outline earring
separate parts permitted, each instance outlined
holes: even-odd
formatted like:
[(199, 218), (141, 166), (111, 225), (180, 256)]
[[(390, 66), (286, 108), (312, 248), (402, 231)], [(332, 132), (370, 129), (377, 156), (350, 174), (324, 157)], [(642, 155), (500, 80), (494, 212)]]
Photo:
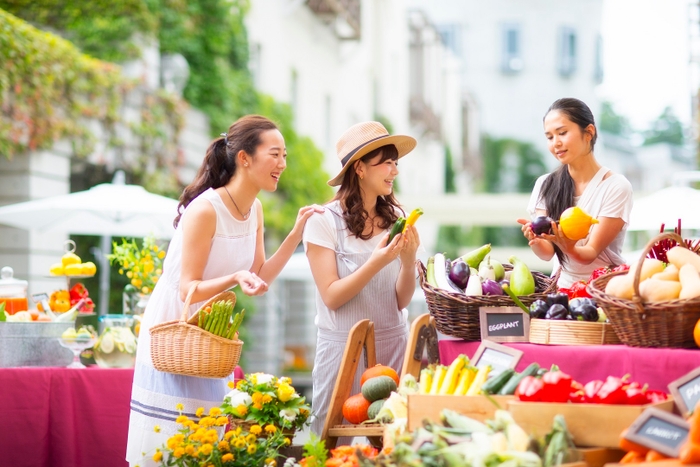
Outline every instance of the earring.
[(363, 180), (364, 176), (363, 178), (363, 175), (360, 175), (360, 179)]
[(245, 163), (244, 166), (247, 167), (248, 165), (248, 163)]

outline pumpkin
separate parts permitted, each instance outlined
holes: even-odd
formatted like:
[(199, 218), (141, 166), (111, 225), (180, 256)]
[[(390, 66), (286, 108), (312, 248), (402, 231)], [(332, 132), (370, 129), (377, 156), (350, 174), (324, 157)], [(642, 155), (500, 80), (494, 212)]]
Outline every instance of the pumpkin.
[(376, 418), (379, 412), (383, 406), (387, 399), (380, 399), (371, 403), (371, 404), (368, 409), (368, 416), (370, 420), (372, 420)]
[(361, 391), (362, 395), (369, 401), (372, 402), (389, 397), (390, 394), (397, 389), (397, 384), (391, 377), (383, 375), (368, 379), (362, 386)]
[(395, 381), (398, 386), (399, 382), (399, 377), (396, 371), (392, 368), (381, 364), (376, 365), (366, 369), (361, 376), (360, 385), (362, 386), (369, 379), (374, 377), (383, 375), (391, 377)]
[(364, 398), (364, 396), (360, 393), (350, 397), (343, 403), (342, 412), (345, 419), (352, 424), (359, 424), (369, 419), (368, 414), (368, 410), (371, 404), (371, 402)]

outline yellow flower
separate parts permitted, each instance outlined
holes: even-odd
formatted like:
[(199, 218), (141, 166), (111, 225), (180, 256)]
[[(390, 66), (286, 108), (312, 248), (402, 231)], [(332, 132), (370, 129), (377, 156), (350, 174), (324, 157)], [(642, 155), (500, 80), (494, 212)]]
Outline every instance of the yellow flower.
[(225, 426), (228, 422), (228, 418), (224, 416), (223, 416), (216, 418), (216, 425), (219, 426)]
[(280, 384), (277, 391), (278, 393), (278, 397), (280, 401), (285, 402), (289, 401), (295, 393), (295, 391), (293, 387), (287, 384)]
[(250, 444), (247, 449), (247, 452), (252, 455), (253, 453), (254, 455), (257, 450), (257, 445), (255, 444)]
[(234, 457), (232, 453), (226, 453), (228, 454), (224, 454), (221, 459), (223, 461), (221, 462), (226, 462), (233, 461), (234, 459)]
[(185, 453), (185, 449), (181, 447), (179, 447), (175, 449), (174, 448), (173, 455), (175, 458), (179, 458), (183, 456)]
[(234, 389), (235, 387), (235, 385), (233, 381), (229, 381), (227, 384), (227, 385), (230, 389)]
[(162, 452), (159, 450), (157, 450), (155, 454), (154, 454), (152, 458), (155, 462), (159, 462), (162, 460), (163, 456)]
[(287, 437), (285, 437), (284, 440), (284, 444), (286, 445), (290, 445), (291, 443), (291, 438)]
[(264, 462), (264, 466), (267, 467), (276, 467), (277, 465), (277, 463), (275, 459), (270, 458), (266, 458)]
[(192, 445), (190, 444), (185, 446), (185, 453), (191, 456), (192, 455), (195, 453), (195, 447)]
[(178, 442), (173, 436), (172, 438), (168, 439), (167, 444), (168, 449), (172, 450), (176, 448), (179, 443)]
[(181, 415), (176, 418), (176, 423), (185, 425), (187, 421), (189, 421), (188, 417), (184, 415)]
[(242, 390), (241, 389), (244, 384), (245, 384), (245, 380), (239, 380), (237, 384), (236, 382), (236, 389)]
[(253, 404), (258, 404), (262, 402), (263, 396), (264, 395), (259, 392), (256, 392), (251, 396)]
[(251, 426), (250, 430), (249, 430), (251, 434), (256, 435), (260, 434), (262, 431), (262, 430), (261, 426), (256, 424), (256, 425)]
[(245, 438), (246, 443), (248, 444), (252, 444), (256, 443), (257, 439), (257, 437), (255, 434), (249, 433)]
[(262, 410), (263, 406), (261, 403), (254, 403), (253, 405), (253, 409), (254, 408), (258, 410)]
[(196, 411), (195, 414), (198, 418), (202, 417), (203, 412), (204, 414), (204, 409), (203, 407), (199, 407)]
[(222, 412), (220, 408), (218, 407), (212, 407), (209, 411), (209, 416), (214, 417), (220, 416)]
[(206, 443), (207, 444), (203, 444), (200, 448), (200, 452), (206, 456), (208, 456), (213, 451), (213, 447), (212, 444)]
[(241, 435), (242, 431), (242, 429), (239, 425), (235, 430), (234, 432), (236, 436), (237, 436)]
[(269, 424), (267, 426), (266, 424), (265, 431), (268, 433), (273, 434), (277, 431), (277, 427), (275, 425)]
[(229, 440), (236, 434), (233, 431), (229, 430), (224, 435), (224, 439), (228, 441)]
[(228, 451), (230, 450), (230, 446), (228, 442), (225, 440), (223, 440), (218, 443), (218, 449), (221, 451)]
[(208, 416), (207, 416), (200, 419), (199, 424), (204, 427), (209, 427), (213, 425), (214, 425), (215, 421), (214, 419)]
[(292, 379), (289, 377), (285, 377), (287, 376), (279, 378), (279, 383), (282, 384), (292, 385)]
[(241, 449), (245, 447), (246, 446), (246, 442), (245, 439), (241, 438), (237, 438), (234, 442), (234, 447), (237, 449)]
[(165, 251), (163, 251), (161, 250), (157, 255), (159, 259), (163, 259), (165, 256)]
[(159, 425), (155, 425), (154, 428), (154, 432), (159, 433), (160, 433), (160, 427)]
[(241, 417), (245, 416), (248, 412), (248, 408), (246, 405), (242, 404), (240, 404), (237, 408), (237, 410)]
[(271, 402), (274, 399), (268, 394), (264, 394), (262, 400), (262, 404), (266, 404)]
[(176, 410), (181, 412), (182, 411), (184, 410), (184, 405), (182, 403), (178, 403), (177, 405), (176, 403)]

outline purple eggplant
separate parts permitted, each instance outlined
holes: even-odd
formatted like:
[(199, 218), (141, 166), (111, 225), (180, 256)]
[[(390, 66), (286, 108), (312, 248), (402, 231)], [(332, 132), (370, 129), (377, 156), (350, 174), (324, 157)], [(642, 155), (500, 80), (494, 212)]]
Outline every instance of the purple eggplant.
[(458, 258), (452, 261), (448, 277), (455, 285), (463, 290), (465, 289), (468, 283), (470, 275), (470, 270), (469, 266), (465, 261), (460, 258)]
[(487, 279), (482, 282), (482, 291), (483, 295), (488, 295), (495, 296), (499, 295), (501, 296), (505, 294), (501, 286), (501, 284), (493, 280)]
[(552, 219), (547, 216), (538, 216), (532, 221), (531, 226), (532, 231), (537, 235), (548, 234), (552, 233), (551, 227)]

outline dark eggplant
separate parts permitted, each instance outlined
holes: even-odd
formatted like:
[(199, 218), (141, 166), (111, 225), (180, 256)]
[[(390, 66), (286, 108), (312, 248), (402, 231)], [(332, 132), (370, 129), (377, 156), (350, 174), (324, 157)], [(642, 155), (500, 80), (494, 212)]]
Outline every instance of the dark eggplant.
[(531, 223), (531, 228), (533, 232), (537, 235), (548, 234), (552, 234), (551, 225), (552, 221), (553, 221), (550, 217), (546, 216), (537, 216)]
[(448, 277), (455, 285), (463, 290), (465, 289), (469, 280), (470, 274), (470, 269), (468, 265), (465, 261), (460, 258), (458, 258), (451, 262), (451, 265)]
[(533, 302), (529, 307), (530, 313), (530, 318), (545, 318), (546, 313), (550, 306), (543, 300), (539, 299)]
[(563, 293), (553, 293), (551, 294), (547, 294), (546, 299), (547, 303), (550, 307), (555, 304), (559, 304), (563, 306), (568, 310), (569, 308), (569, 298), (567, 294)]
[(482, 291), (483, 295), (492, 295), (490, 296), (504, 295), (503, 289), (499, 283), (493, 280), (487, 279), (482, 282)]
[(569, 312), (563, 305), (559, 304), (555, 304), (550, 306), (546, 313), (545, 319), (557, 319), (561, 320), (566, 319), (569, 314)]
[(594, 322), (598, 321), (599, 315), (595, 301), (587, 298), (576, 298), (571, 300), (570, 305), (570, 313), (576, 318), (580, 320)]

